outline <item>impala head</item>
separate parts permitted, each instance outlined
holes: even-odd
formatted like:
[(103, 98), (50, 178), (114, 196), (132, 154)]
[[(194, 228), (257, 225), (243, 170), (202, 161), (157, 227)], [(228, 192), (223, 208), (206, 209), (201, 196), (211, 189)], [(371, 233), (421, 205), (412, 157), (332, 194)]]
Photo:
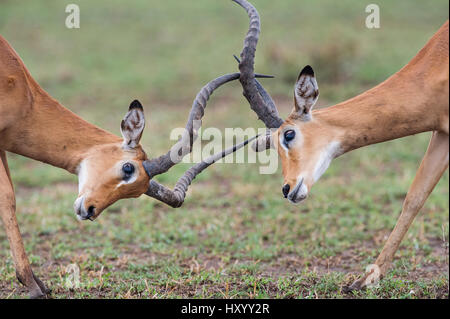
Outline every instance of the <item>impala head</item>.
[(104, 144), (91, 148), (78, 167), (79, 187), (79, 194), (74, 206), (77, 216), (80, 220), (93, 219), (97, 218), (103, 210), (115, 202), (120, 199), (138, 197), (147, 191), (149, 182), (149, 178), (143, 167), (143, 162), (148, 158), (139, 143), (145, 124), (144, 114), (142, 105), (136, 100), (131, 103), (128, 112), (121, 123), (121, 131), (123, 140), (116, 143)]
[(284, 178), (282, 189), (283, 196), (293, 203), (298, 203), (306, 199), (313, 184), (318, 180), (328, 167), (332, 159), (336, 156), (339, 151), (339, 143), (330, 139), (330, 132), (325, 132), (321, 126), (313, 118), (311, 111), (318, 98), (319, 92), (313, 69), (307, 65), (300, 73), (294, 88), (294, 108), (287, 119), (273, 135), (274, 143), (278, 150), (282, 163), (282, 170)]

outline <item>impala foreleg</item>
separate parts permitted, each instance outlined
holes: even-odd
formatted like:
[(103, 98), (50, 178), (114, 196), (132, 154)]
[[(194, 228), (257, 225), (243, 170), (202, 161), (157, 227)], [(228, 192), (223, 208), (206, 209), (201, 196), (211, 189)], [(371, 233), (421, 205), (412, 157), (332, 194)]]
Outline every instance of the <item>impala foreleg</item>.
[(401, 214), (381, 253), (376, 260), (375, 265), (378, 266), (379, 272), (367, 273), (360, 279), (356, 281), (348, 288), (351, 290), (360, 289), (380, 279), (385, 275), (402, 240), (407, 231), (433, 189), (447, 168), (449, 163), (449, 135), (434, 131), (427, 150), (411, 186), (404, 201)]
[(36, 298), (45, 296), (49, 291), (41, 281), (33, 274), (22, 240), (15, 213), (15, 199), (14, 192), (6, 159), (5, 151), (0, 151), (0, 213), (7, 237), (9, 241), (16, 271), (16, 275), (19, 281), (28, 288), (30, 297)]

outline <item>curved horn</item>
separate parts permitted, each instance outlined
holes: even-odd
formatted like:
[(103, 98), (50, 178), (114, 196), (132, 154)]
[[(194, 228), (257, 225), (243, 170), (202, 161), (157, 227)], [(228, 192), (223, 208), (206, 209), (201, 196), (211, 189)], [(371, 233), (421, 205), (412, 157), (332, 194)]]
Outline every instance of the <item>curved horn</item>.
[(175, 208), (180, 207), (183, 203), (189, 186), (194, 179), (199, 174), (205, 169), (220, 159), (232, 153), (248, 144), (250, 142), (258, 137), (258, 135), (251, 138), (220, 153), (217, 153), (209, 157), (205, 160), (193, 166), (185, 172), (185, 173), (178, 181), (175, 186), (173, 191), (153, 180), (150, 180), (148, 189), (145, 194), (161, 201)]
[[(263, 151), (270, 148), (272, 145), (272, 130), (278, 128), (278, 127), (272, 129), (268, 128), (265, 135), (260, 135), (257, 140), (253, 142), (251, 146), (254, 151), (257, 152)], [(275, 110), (276, 114), (278, 115), (277, 109), (270, 95), (255, 77), (254, 82), (256, 87), (260, 95), (264, 102), (264, 104), (268, 106), (270, 110)], [(235, 55), (233, 55), (236, 61), (240, 64), (241, 62), (239, 58)]]
[[(143, 165), (148, 175), (151, 179), (155, 176), (166, 172), (173, 166), (181, 161), (183, 157), (191, 152), (193, 143), (196, 140), (208, 99), (217, 88), (226, 83), (239, 78), (244, 91), (244, 95), (247, 99), (251, 107), (265, 124), (267, 128), (278, 128), (283, 122), (272, 99), (256, 79), (273, 77), (258, 74), (254, 74), (254, 59), (259, 33), (259, 15), (255, 8), (245, 0), (233, 0), (246, 10), (250, 19), (250, 27), (244, 42), (244, 47), (241, 54), (242, 62), (238, 60), (240, 73), (227, 74), (213, 80), (203, 87), (197, 95), (192, 105), (184, 133), (181, 138), (167, 153), (155, 158), (144, 161)], [(182, 205), (188, 188), (194, 178), (205, 169), (219, 159), (239, 149), (258, 137), (258, 135), (242, 143), (215, 155), (192, 167), (179, 179), (173, 191), (153, 180), (150, 181), (146, 195), (153, 197), (173, 207), (178, 207)], [(200, 121), (199, 127), (194, 127), (194, 121)], [(269, 129), (265, 136), (270, 138)], [(259, 151), (265, 147), (255, 147)]]
[(259, 15), (255, 7), (245, 0), (232, 0), (247, 11), (250, 20), (249, 29), (244, 41), (244, 46), (241, 55), (241, 60), (239, 64), (239, 68), (241, 75), (239, 79), (243, 89), (243, 94), (248, 101), (252, 110), (255, 111), (259, 119), (263, 121), (267, 128), (277, 128), (281, 126), (283, 122), (278, 113), (277, 109), (270, 96), (264, 89), (260, 83), (255, 80), (254, 67), (254, 59), (260, 32), (260, 20)]
[[(185, 155), (190, 153), (192, 148), (193, 142), (197, 139), (198, 128), (194, 128), (194, 121), (201, 121), (208, 101), (213, 92), (222, 85), (226, 83), (240, 78), (240, 73), (234, 73), (221, 76), (211, 81), (200, 90), (193, 102), (192, 106), (183, 136), (167, 153), (160, 156), (159, 157), (144, 161), (143, 165), (150, 178), (168, 171), (171, 167), (180, 162)], [(272, 78), (272, 76), (258, 74), (254, 75), (259, 78)]]

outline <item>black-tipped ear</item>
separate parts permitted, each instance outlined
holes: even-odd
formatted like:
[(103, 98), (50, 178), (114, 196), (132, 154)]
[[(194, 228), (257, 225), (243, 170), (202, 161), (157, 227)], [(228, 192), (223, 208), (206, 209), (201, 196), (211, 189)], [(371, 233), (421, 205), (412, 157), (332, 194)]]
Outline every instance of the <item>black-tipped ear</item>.
[(124, 139), (123, 144), (124, 148), (134, 148), (138, 145), (142, 135), (143, 130), (145, 126), (145, 121), (143, 108), (141, 104), (138, 100), (134, 100), (130, 105), (127, 113), (121, 123), (121, 132)]
[(303, 75), (314, 76), (314, 72), (313, 68), (309, 65), (306, 65), (301, 71), (298, 77), (298, 79)]
[(129, 110), (133, 110), (131, 109), (137, 108), (142, 110), (143, 108), (142, 104), (137, 100), (133, 100), (135, 101), (132, 101), (129, 107)]
[(319, 93), (318, 85), (314, 75), (314, 72), (311, 66), (307, 65), (302, 70), (300, 73), (294, 89), (294, 101), (295, 99), (294, 112), (295, 116), (300, 117), (306, 120), (310, 120), (310, 112), (314, 105), (317, 101)]

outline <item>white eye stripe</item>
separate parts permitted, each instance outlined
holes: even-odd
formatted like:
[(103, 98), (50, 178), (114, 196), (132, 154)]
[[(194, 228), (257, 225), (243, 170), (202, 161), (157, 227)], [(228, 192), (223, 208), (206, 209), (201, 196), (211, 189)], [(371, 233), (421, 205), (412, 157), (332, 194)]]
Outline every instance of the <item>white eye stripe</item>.
[(125, 181), (126, 180), (122, 180), (116, 187), (117, 188), (123, 185), (131, 184), (135, 182), (137, 179), (138, 174), (136, 172), (131, 178)]
[(286, 146), (284, 140), (284, 134), (280, 134), (279, 137), (279, 143), (284, 150), (285, 152), (286, 157), (290, 156), (289, 155), (289, 150)]
[(128, 162), (121, 162), (120, 165), (121, 174), (123, 174), (122, 169), (122, 168), (125, 163), (129, 163), (135, 166), (135, 169), (132, 175), (127, 180), (123, 180), (115, 187), (117, 188), (121, 187), (120, 186), (134, 183), (137, 179), (139, 175), (139, 170), (136, 168), (136, 165), (134, 162), (130, 162), (126, 161)]
[[(293, 144), (301, 146), (303, 143), (303, 136), (300, 131), (297, 127), (287, 127), (283, 132), (279, 134), (279, 142), (282, 147), (285, 151), (286, 152), (286, 156), (288, 156), (288, 152), (289, 150), (288, 145), (293, 145)], [(288, 141), (285, 140), (285, 133), (291, 130), (295, 132), (295, 136), (292, 140)]]

